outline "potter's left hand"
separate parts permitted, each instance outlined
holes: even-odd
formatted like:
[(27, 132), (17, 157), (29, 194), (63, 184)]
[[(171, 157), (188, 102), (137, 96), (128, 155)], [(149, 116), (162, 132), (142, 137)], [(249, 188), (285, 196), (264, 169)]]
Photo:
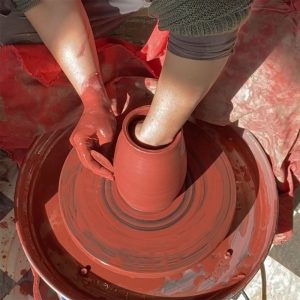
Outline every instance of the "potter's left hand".
[(101, 154), (94, 150), (98, 150), (100, 144), (100, 151), (106, 156), (114, 137), (116, 126), (116, 121), (114, 116), (110, 110), (105, 108), (94, 108), (92, 109), (85, 109), (78, 123), (71, 136), (70, 141), (73, 146), (76, 150), (79, 158), (83, 165), (95, 173), (106, 178), (111, 180), (113, 179), (112, 172), (112, 167), (109, 160)]

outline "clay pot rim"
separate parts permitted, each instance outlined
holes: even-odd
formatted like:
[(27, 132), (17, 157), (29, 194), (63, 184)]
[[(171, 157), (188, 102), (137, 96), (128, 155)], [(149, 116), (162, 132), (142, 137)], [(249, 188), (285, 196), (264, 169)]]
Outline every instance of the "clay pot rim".
[(142, 116), (142, 117), (146, 116), (150, 108), (150, 105), (146, 105), (137, 108), (130, 112), (125, 118), (122, 125), (122, 131), (123, 131), (127, 141), (134, 149), (140, 152), (149, 154), (156, 155), (163, 153), (166, 153), (174, 149), (180, 142), (181, 138), (183, 138), (183, 134), (182, 130), (179, 131), (172, 142), (166, 145), (159, 148), (160, 149), (155, 149), (145, 148), (136, 143), (132, 138), (128, 130), (131, 123), (134, 119), (139, 117)]

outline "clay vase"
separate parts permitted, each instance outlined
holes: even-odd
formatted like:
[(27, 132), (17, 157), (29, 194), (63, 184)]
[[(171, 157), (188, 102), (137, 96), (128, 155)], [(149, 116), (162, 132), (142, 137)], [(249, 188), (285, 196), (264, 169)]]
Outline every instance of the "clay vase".
[(117, 141), (114, 158), (114, 174), (116, 187), (119, 193), (126, 202), (132, 207), (137, 210), (147, 212), (155, 212), (160, 211), (168, 207), (180, 192), (183, 186), (185, 180), (187, 169), (187, 158), (185, 144), (182, 131), (177, 134), (172, 143), (156, 149), (144, 147), (135, 140), (133, 134), (136, 123), (143, 120), (149, 110), (149, 106), (144, 106), (131, 111), (125, 118)]

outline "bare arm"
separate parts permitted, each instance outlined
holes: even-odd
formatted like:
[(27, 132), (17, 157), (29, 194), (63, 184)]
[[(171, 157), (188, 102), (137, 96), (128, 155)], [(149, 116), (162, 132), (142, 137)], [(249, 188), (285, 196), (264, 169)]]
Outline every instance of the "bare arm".
[(143, 124), (136, 129), (137, 138), (143, 143), (155, 146), (163, 145), (171, 142), (174, 137), (190, 116), (197, 105), (209, 90), (220, 74), (228, 59), (228, 57), (212, 60), (193, 60), (180, 57), (168, 52), (165, 61), (158, 83), (157, 89), (150, 111)]
[[(56, 60), (80, 96), (83, 94), (85, 85), (89, 78), (100, 71), (99, 65), (92, 33), (87, 16), (80, 0), (42, 0), (40, 3), (25, 13), (26, 16), (38, 32), (41, 38)], [(100, 77), (98, 81), (98, 89), (102, 89), (102, 93), (98, 97), (99, 101), (104, 94), (103, 85)], [(86, 104), (84, 98), (83, 103)]]

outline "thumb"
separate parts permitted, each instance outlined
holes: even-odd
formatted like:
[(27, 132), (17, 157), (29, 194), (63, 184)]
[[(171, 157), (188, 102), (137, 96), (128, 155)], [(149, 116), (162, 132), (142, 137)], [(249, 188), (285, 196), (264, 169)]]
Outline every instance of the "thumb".
[(91, 150), (91, 155), (98, 163), (109, 171), (113, 173), (113, 166), (109, 160), (102, 154), (94, 150)]

